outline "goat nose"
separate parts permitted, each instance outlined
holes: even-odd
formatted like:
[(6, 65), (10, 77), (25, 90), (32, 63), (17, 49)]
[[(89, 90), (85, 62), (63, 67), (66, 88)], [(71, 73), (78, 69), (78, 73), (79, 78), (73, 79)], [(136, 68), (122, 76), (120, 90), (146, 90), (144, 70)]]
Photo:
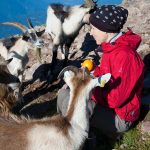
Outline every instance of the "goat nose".
[(44, 41), (39, 41), (40, 45), (44, 45)]
[(39, 40), (39, 43), (43, 44), (45, 42), (43, 40)]

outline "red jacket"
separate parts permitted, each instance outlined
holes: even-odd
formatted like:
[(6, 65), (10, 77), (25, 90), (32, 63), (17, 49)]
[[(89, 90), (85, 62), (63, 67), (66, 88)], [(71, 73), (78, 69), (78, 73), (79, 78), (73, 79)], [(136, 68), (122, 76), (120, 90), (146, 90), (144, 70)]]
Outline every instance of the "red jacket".
[(135, 34), (130, 30), (118, 38), (115, 42), (116, 43), (103, 43), (101, 46), (103, 50), (103, 57), (102, 55), (100, 66), (97, 66), (94, 71), (94, 75), (97, 77), (102, 75), (106, 73), (111, 73), (112, 75), (110, 82), (103, 88), (96, 87), (93, 91), (93, 95), (92, 98), (95, 102), (107, 107), (114, 109), (115, 112), (124, 120), (133, 122), (133, 121), (137, 120), (140, 114), (140, 109), (141, 93), (143, 81), (143, 71), (144, 65), (142, 60), (136, 51), (141, 41), (141, 37), (139, 35)]

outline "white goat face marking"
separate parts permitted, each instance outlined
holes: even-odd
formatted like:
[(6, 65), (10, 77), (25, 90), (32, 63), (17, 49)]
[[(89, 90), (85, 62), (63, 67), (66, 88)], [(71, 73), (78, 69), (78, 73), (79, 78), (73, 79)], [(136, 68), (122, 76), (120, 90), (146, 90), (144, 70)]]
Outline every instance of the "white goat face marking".
[(70, 71), (66, 71), (64, 74), (64, 77), (67, 78), (71, 78), (75, 75), (74, 72)]
[(12, 87), (12, 90), (16, 90), (17, 91), (19, 89), (20, 85), (20, 83), (11, 83), (8, 85), (11, 89)]
[(39, 38), (34, 35), (34, 38), (33, 36), (29, 38), (29, 41), (33, 47), (42, 48), (43, 48), (44, 44), (44, 41), (43, 40)]
[(74, 72), (70, 71), (66, 71), (64, 74), (64, 81), (65, 81), (67, 85), (69, 85), (71, 80), (75, 75)]
[(32, 45), (38, 48), (42, 48), (44, 46), (44, 42), (41, 38), (37, 36), (36, 31), (33, 29), (29, 29), (28, 32), (29, 40), (28, 41), (32, 44), (34, 44)]
[(35, 41), (35, 46), (38, 48), (43, 48), (44, 44), (44, 41), (43, 40), (39, 38), (40, 39), (37, 39), (36, 43)]

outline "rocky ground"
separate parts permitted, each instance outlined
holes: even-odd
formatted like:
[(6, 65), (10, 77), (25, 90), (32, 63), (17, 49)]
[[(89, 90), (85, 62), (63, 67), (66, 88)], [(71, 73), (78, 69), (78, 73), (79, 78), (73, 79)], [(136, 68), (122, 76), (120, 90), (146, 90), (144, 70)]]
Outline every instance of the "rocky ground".
[[(46, 76), (48, 69), (50, 65), (52, 53), (52, 44), (51, 40), (49, 36), (43, 33), (43, 38), (45, 42), (45, 48), (42, 49), (42, 64), (39, 63), (36, 57), (35, 52), (31, 50), (29, 54), (29, 62), (25, 71), (25, 79), (23, 84), (23, 88), (24, 102), (20, 105), (16, 106), (14, 110), (16, 111), (20, 110), (21, 114), (26, 114), (30, 116), (36, 118), (40, 118), (52, 114), (56, 111), (56, 103), (57, 91), (61, 88), (62, 84), (59, 80), (55, 80), (52, 84), (47, 83)], [(135, 32), (141, 34), (143, 40), (139, 48), (138, 47), (138, 52), (142, 57), (146, 65), (146, 72), (144, 84), (145, 86), (143, 94), (144, 107), (148, 112), (150, 105), (150, 65), (150, 39), (149, 41), (150, 31), (150, 1), (146, 0), (141, 1), (139, 0), (124, 0), (122, 5), (129, 10), (129, 18), (124, 29), (125, 31), (127, 26), (128, 27), (132, 28)], [(89, 34), (89, 26), (85, 25), (81, 30), (78, 36), (75, 40), (70, 49), (68, 65), (75, 65), (79, 67), (82, 61), (86, 58), (91, 58), (96, 60), (94, 61), (98, 64), (97, 58), (93, 50), (97, 47), (94, 40)], [(143, 132), (149, 132), (150, 122), (150, 114), (148, 113), (146, 117), (144, 116), (145, 120), (143, 123), (141, 128)], [(59, 60), (56, 65), (56, 70), (60, 71), (62, 62), (61, 61), (61, 56), (59, 51), (58, 58)], [(36, 27), (36, 30), (43, 30), (44, 26)], [(145, 95), (147, 97), (144, 99)]]
[(149, 54), (150, 50), (150, 42), (149, 38), (150, 34), (150, 15), (149, 17), (150, 9), (150, 1), (148, 0), (141, 0), (143, 1), (137, 0), (124, 0), (122, 4), (123, 6), (129, 10), (129, 13), (128, 20), (124, 28), (129, 27), (135, 31), (133, 32), (140, 33), (138, 34), (142, 35), (142, 42), (138, 50), (138, 51), (143, 57), (148, 54)]
[[(144, 61), (145, 65), (145, 72), (144, 87), (142, 99), (142, 103), (145, 109), (149, 110), (150, 108), (150, 37), (150, 15), (149, 17), (150, 11), (150, 1), (148, 0), (141, 0), (143, 1), (137, 0), (124, 0), (122, 5), (128, 9), (129, 11), (129, 15), (128, 20), (125, 26), (125, 28), (128, 27), (132, 28), (135, 32), (140, 34), (141, 36), (142, 34), (142, 42), (137, 51), (142, 57)], [(144, 120), (141, 126), (142, 133), (143, 132), (149, 132), (150, 134), (150, 111), (149, 111)]]

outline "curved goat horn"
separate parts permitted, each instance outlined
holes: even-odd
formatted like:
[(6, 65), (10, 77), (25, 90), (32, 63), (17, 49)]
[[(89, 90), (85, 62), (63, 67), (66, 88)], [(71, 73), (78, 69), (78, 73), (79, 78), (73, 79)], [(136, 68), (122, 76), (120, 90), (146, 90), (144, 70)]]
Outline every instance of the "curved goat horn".
[(78, 72), (79, 70), (80, 69), (74, 66), (68, 66), (64, 68), (63, 68), (61, 72), (59, 74), (57, 78), (59, 79), (60, 78), (63, 76), (64, 72), (70, 70), (74, 72)]
[(30, 18), (27, 18), (27, 22), (30, 29), (33, 29), (33, 31), (36, 37), (38, 37), (37, 32), (36, 34), (36, 30), (35, 30)]
[(27, 21), (29, 28), (32, 28), (30, 29), (34, 28), (30, 18), (27, 18)]
[(25, 33), (26, 32), (28, 28), (25, 26), (19, 23), (15, 22), (3, 22), (5, 23), (0, 23), (0, 25), (3, 25), (12, 26), (16, 27), (20, 29)]

